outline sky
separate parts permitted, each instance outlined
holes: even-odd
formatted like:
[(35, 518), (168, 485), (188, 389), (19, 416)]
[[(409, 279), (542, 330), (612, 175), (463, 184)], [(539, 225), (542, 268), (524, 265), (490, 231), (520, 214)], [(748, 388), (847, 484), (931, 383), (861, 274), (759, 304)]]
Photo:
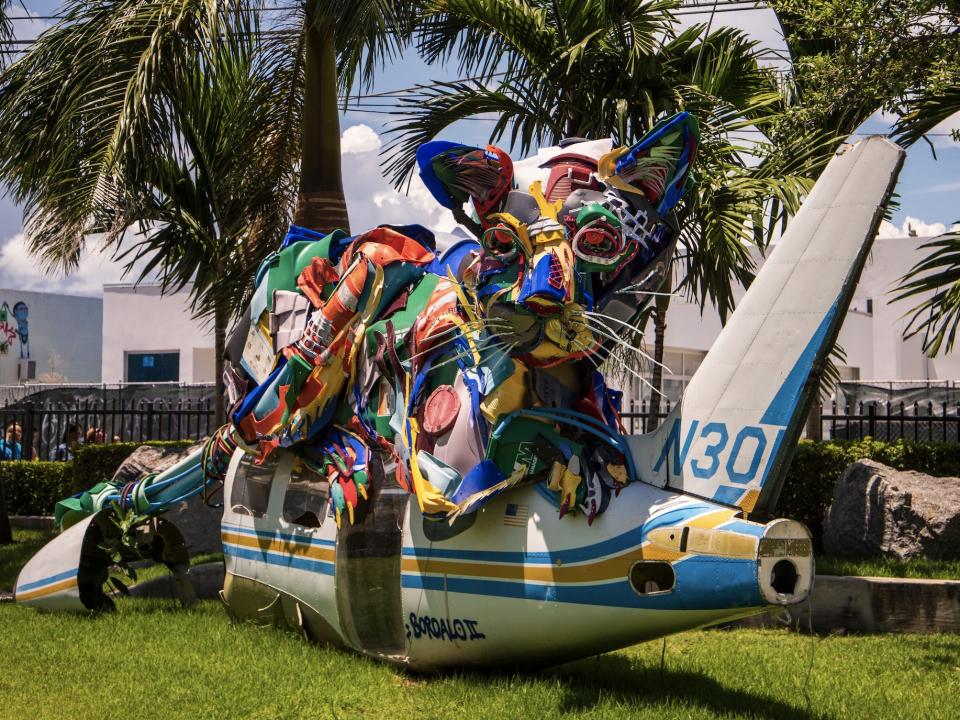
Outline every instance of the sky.
[[(397, 193), (381, 175), (379, 151), (388, 140), (388, 116), (375, 112), (351, 109), (341, 116), (343, 173), (346, 197), (352, 228), (361, 229), (384, 223), (417, 222), (437, 230), (450, 230), (455, 223), (449, 212), (438, 206), (416, 179), (411, 184), (408, 196)], [(906, 235), (911, 229), (921, 236), (940, 234), (960, 218), (960, 146), (947, 137), (935, 137), (936, 158), (927, 143), (920, 142), (910, 149), (897, 188), (900, 205), (890, 222), (881, 226), (881, 235), (890, 237)], [(92, 246), (83, 258), (77, 270), (66, 276), (44, 274), (27, 251), (24, 242), (21, 211), (7, 196), (0, 198), (0, 287), (88, 295), (102, 295), (102, 284), (125, 281), (121, 268)], [(411, 50), (379, 72), (372, 92), (381, 92), (458, 77), (456, 66), (428, 66)], [(729, 25), (743, 29), (764, 47), (782, 53), (787, 50), (774, 14), (769, 8), (715, 14), (714, 26)], [(487, 141), (494, 121), (488, 119), (457, 123), (440, 136), (482, 146)], [(23, 10), (14, 3), (10, 14), (31, 17), (56, 14), (62, 8), (62, 0), (25, 0)], [(54, 21), (38, 19), (16, 21), (15, 34), (22, 39), (33, 38)], [(879, 113), (865, 123), (860, 132), (888, 132), (892, 119)], [(709, 13), (682, 16), (683, 23), (707, 22)], [(960, 127), (960, 117), (953, 118), (937, 129), (938, 133)]]

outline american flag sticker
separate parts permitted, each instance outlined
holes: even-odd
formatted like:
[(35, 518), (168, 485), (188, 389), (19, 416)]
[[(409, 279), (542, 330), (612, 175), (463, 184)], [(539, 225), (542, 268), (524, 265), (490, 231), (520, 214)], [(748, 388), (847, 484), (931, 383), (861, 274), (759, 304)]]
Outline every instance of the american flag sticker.
[(506, 506), (503, 522), (504, 525), (519, 527), (526, 527), (529, 516), (529, 509), (527, 505), (513, 504), (511, 503)]

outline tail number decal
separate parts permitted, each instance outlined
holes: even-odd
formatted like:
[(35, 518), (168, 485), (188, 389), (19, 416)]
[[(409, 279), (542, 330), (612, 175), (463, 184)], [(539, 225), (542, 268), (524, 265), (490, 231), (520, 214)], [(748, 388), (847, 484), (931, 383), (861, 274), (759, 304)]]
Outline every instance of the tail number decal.
[(653, 469), (657, 474), (666, 463), (672, 477), (682, 476), (686, 467), (693, 477), (702, 480), (711, 480), (722, 470), (721, 480), (739, 485), (751, 485), (759, 476), (761, 485), (766, 473), (766, 467), (786, 428), (778, 426), (744, 426), (732, 433), (726, 423), (714, 421), (701, 425), (698, 420), (692, 420), (683, 435), (680, 418), (674, 418)]

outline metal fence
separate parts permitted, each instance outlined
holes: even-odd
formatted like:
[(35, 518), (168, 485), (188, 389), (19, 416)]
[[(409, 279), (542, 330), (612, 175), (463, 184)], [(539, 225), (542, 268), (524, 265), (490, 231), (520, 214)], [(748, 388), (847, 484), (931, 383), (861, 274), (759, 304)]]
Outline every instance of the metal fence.
[[(652, 421), (653, 415), (646, 400), (638, 404), (632, 399), (628, 406), (624, 407), (624, 412), (621, 413), (621, 421), (628, 434), (643, 434), (652, 430)], [(665, 399), (660, 406), (660, 411), (656, 414), (660, 422), (669, 415), (671, 408), (670, 399)]]
[(878, 402), (847, 404), (839, 407), (835, 400), (830, 407), (831, 412), (821, 414), (821, 421), (825, 439), (859, 439), (867, 436), (880, 440), (896, 440), (944, 442), (953, 443), (960, 442), (960, 405), (934, 401), (908, 403)]
[[(10, 459), (15, 453), (6, 449), (7, 437), (13, 447), (17, 425), (20, 431), (20, 454), (23, 459), (63, 459), (64, 449), (71, 442), (67, 431), (78, 426), (83, 438), (91, 428), (102, 431), (102, 442), (140, 442), (148, 440), (198, 440), (209, 435), (215, 429), (213, 403), (210, 399), (132, 400), (115, 398), (87, 400), (76, 402), (21, 402), (0, 408), (0, 460)], [(925, 402), (905, 403), (863, 402), (840, 405), (834, 400), (821, 416), (823, 439), (858, 439), (869, 436), (881, 440), (904, 440), (960, 443), (960, 404)], [(652, 415), (648, 402), (631, 401), (620, 415), (628, 434), (642, 434), (652, 430)], [(664, 400), (657, 415), (660, 424), (672, 410), (670, 400)]]
[[(865, 402), (841, 404), (834, 400), (823, 410), (820, 418), (824, 440), (853, 440), (867, 437), (887, 441), (904, 440), (920, 442), (925, 441), (955, 443), (960, 442), (960, 403), (936, 402), (932, 401), (908, 403), (900, 402)], [(627, 432), (631, 434), (644, 434), (652, 429), (651, 414), (647, 400), (640, 403), (630, 402), (621, 415), (621, 419)], [(665, 401), (661, 406), (658, 425), (666, 418), (671, 409), (670, 401)]]
[[(76, 428), (83, 439), (90, 429), (103, 433), (95, 442), (140, 442), (148, 440), (198, 440), (214, 431), (214, 404), (210, 399), (144, 400), (109, 399), (74, 402), (22, 402), (0, 408), (0, 427), (3, 443), (0, 447), (0, 459), (15, 459), (14, 443), (19, 442), (21, 459), (57, 460), (64, 459), (70, 444), (76, 441)], [(20, 436), (19, 441), (15, 438), (18, 428)]]

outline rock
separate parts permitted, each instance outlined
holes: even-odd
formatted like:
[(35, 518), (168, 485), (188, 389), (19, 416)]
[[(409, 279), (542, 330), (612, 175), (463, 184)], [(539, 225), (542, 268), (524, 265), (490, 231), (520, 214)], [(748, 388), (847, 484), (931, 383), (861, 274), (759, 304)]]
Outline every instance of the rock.
[(152, 446), (146, 445), (136, 448), (123, 462), (113, 475), (113, 480), (127, 483), (149, 473), (160, 472), (175, 464), (192, 452), (202, 447), (202, 442), (185, 449), (173, 447)]
[(824, 522), (823, 545), (828, 554), (855, 557), (891, 556), (901, 559), (924, 558), (938, 560), (960, 559), (960, 478), (939, 478), (912, 471), (899, 471), (869, 460), (862, 460), (849, 466), (836, 484), (833, 504), (828, 508)]
[[(165, 513), (163, 517), (173, 523), (182, 534), (191, 555), (220, 552), (222, 548), (220, 537), (220, 525), (223, 509), (207, 507), (202, 497), (197, 495)], [(202, 442), (187, 449), (147, 446), (140, 446), (123, 462), (114, 475), (114, 479), (129, 482), (149, 473), (160, 472), (172, 466), (192, 452), (202, 447)], [(222, 498), (218, 494), (217, 503)]]

